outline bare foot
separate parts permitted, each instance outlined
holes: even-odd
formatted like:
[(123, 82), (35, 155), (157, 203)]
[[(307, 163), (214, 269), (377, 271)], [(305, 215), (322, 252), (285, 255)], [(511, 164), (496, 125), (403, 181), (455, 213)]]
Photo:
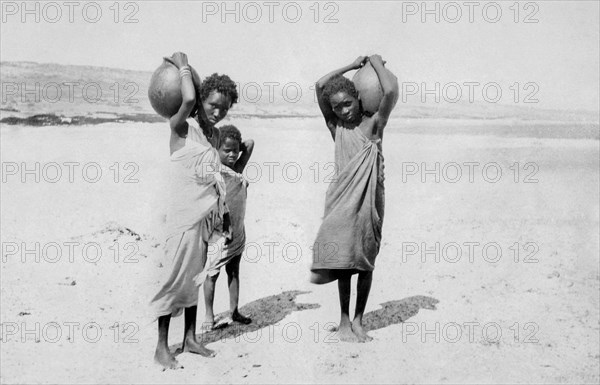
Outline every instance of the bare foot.
[(233, 313), (232, 312), (232, 317), (231, 317), (233, 321), (238, 322), (244, 324), (249, 324), (252, 322), (251, 318), (244, 316), (238, 312), (237, 311)]
[(206, 316), (204, 321), (202, 324), (202, 328), (201, 326), (202, 331), (211, 331), (214, 329), (215, 323), (214, 316)]
[(340, 325), (337, 327), (337, 331), (336, 336), (340, 341), (347, 342), (351, 342), (355, 343), (360, 341), (359, 340), (356, 334), (354, 334), (350, 324), (345, 324), (347, 325)]
[(210, 323), (206, 322), (203, 322), (201, 328), (201, 333), (204, 333), (209, 332), (215, 330), (215, 322)]
[(352, 325), (352, 329), (353, 333), (357, 336), (359, 342), (368, 342), (373, 340), (373, 338), (368, 335), (361, 324), (357, 322), (353, 322)]
[(216, 353), (212, 350), (205, 347), (195, 340), (193, 339), (185, 339), (183, 346), (183, 352), (188, 352), (200, 355), (206, 357), (215, 357)]
[(155, 363), (161, 366), (163, 370), (172, 369), (181, 369), (183, 368), (175, 358), (170, 352), (169, 350), (161, 349), (157, 348), (155, 354), (154, 359)]

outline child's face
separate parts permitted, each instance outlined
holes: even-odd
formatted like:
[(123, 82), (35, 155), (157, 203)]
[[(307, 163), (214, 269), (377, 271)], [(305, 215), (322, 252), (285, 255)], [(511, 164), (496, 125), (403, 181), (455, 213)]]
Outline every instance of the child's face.
[(214, 125), (223, 119), (227, 115), (228, 111), (231, 106), (231, 101), (229, 97), (223, 94), (213, 90), (203, 102), (202, 105), (205, 112), (208, 120), (210, 124)]
[(240, 146), (239, 141), (235, 140), (231, 138), (226, 138), (224, 143), (222, 143), (219, 149), (219, 154), (221, 161), (221, 163), (227, 166), (232, 168), (235, 164), (238, 159), (240, 150)]
[(340, 91), (330, 97), (330, 103), (333, 111), (340, 120), (347, 122), (351, 122), (356, 120), (360, 116), (360, 112), (359, 101), (355, 98), (344, 91)]

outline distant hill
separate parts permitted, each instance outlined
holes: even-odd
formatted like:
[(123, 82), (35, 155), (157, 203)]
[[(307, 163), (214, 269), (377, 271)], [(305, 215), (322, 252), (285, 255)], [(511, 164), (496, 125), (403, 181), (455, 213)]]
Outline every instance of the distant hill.
[[(2, 85), (2, 98), (0, 106), (0, 116), (6, 123), (10, 123), (6, 118), (23, 119), (38, 115), (45, 115), (71, 118), (80, 116), (84, 119), (117, 119), (151, 121), (162, 119), (152, 110), (147, 95), (148, 86), (152, 73), (147, 71), (137, 71), (102, 67), (26, 62), (0, 62), (0, 77)], [(417, 102), (403, 103), (399, 101), (392, 117), (407, 119), (458, 119), (489, 120), (504, 119), (560, 121), (575, 121), (585, 123), (598, 123), (598, 114), (593, 112), (561, 111), (548, 110), (511, 105), (483, 103), (458, 103), (422, 104)], [(239, 101), (229, 114), (233, 116), (272, 117), (320, 117), (319, 109), (310, 90), (305, 90), (301, 99), (296, 102), (286, 101), (281, 97), (281, 88), (275, 93), (273, 101), (269, 102), (266, 87), (262, 92), (266, 95), (257, 102), (253, 102), (254, 95), (242, 94)]]
[[(136, 71), (102, 67), (66, 65), (26, 62), (0, 62), (0, 76), (2, 84), (1, 118), (16, 117), (22, 118), (40, 114), (49, 114), (68, 117), (79, 116), (109, 117), (115, 115), (158, 115), (153, 111), (147, 96), (149, 83), (152, 73), (147, 71)], [(271, 116), (315, 116), (319, 113), (317, 105), (300, 105), (283, 101), (279, 103), (252, 103), (241, 98), (230, 115)]]

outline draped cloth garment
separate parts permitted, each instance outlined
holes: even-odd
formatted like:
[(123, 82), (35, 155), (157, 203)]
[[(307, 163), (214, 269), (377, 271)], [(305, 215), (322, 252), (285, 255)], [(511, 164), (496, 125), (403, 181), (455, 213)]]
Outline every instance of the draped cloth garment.
[(372, 141), (365, 136), (359, 128), (349, 129), (342, 127), (336, 127), (335, 150), (336, 176), (327, 191), (323, 221), (319, 229), (313, 248), (313, 262), (311, 268), (311, 282), (319, 284), (327, 283), (337, 279), (336, 272), (340, 270), (372, 271), (380, 248), (384, 208), (384, 186), (383, 159), (380, 139)]

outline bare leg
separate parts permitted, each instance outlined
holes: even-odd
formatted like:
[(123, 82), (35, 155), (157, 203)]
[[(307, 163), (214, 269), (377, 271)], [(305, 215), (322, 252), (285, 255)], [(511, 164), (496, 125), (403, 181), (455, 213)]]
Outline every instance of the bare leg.
[(213, 357), (217, 354), (215, 352), (205, 347), (197, 340), (196, 335), (196, 320), (197, 306), (192, 306), (194, 307), (185, 308), (185, 324), (184, 337), (182, 347), (183, 352), (187, 352), (199, 354), (206, 357)]
[(365, 310), (369, 294), (372, 282), (372, 272), (360, 272), (358, 277), (357, 288), (357, 299), (354, 319), (352, 323), (352, 329), (358, 338), (360, 342), (365, 342), (373, 340), (366, 332), (363, 327), (362, 322), (363, 315)]
[(166, 315), (158, 318), (158, 341), (156, 349), (154, 358), (155, 362), (163, 367), (163, 370), (170, 369), (176, 369), (183, 368), (171, 353), (168, 347), (168, 334), (171, 316), (172, 315)]
[(343, 271), (339, 271), (337, 274), (339, 275), (338, 282), (339, 298), (340, 302), (341, 318), (337, 333), (337, 337), (342, 341), (349, 342), (358, 342), (357, 336), (353, 333), (349, 316), (349, 308), (351, 289), (351, 273)]
[(218, 278), (219, 274), (218, 273), (214, 276), (207, 276), (204, 285), (203, 292), (204, 290), (205, 310), (205, 319), (204, 323), (209, 329), (213, 328), (215, 323), (214, 318), (214, 309), (213, 309), (215, 290), (216, 282)]
[(240, 256), (234, 257), (226, 266), (226, 271), (228, 275), (228, 282), (230, 301), (230, 307), (232, 320), (244, 324), (249, 324), (252, 322), (250, 318), (243, 315), (239, 313), (238, 307), (239, 299), (239, 267), (241, 258), (241, 254)]

